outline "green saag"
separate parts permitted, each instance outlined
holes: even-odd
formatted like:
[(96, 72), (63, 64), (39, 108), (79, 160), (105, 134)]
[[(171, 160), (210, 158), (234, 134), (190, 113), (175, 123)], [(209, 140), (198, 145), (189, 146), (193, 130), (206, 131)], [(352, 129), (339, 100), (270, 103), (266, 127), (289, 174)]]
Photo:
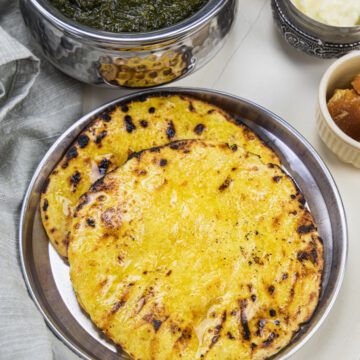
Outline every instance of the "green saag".
[(173, 25), (197, 12), (208, 0), (49, 0), (56, 7), (65, 15), (80, 23), (102, 30), (112, 32), (145, 32), (164, 28)]

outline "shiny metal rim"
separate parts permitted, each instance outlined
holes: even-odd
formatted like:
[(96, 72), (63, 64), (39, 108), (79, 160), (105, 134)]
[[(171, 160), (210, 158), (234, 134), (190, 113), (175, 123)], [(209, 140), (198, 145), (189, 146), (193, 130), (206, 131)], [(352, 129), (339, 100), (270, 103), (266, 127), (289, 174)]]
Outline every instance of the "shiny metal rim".
[(289, 350), (279, 358), (275, 355), (277, 359), (282, 360), (288, 359), (306, 343), (320, 327), (329, 313), (335, 302), (341, 287), (344, 278), (347, 256), (348, 247), (346, 218), (344, 208), (336, 185), (328, 169), (320, 157), (308, 142), (299, 133), (283, 120), (273, 113), (250, 101), (222, 92), (197, 88), (166, 88), (158, 91), (147, 90), (136, 92), (112, 101), (98, 108), (83, 116), (61, 135), (50, 148), (38, 166), (27, 189), (23, 202), (21, 211), (19, 229), (19, 250), (20, 262), (24, 279), (29, 292), (33, 300), (50, 328), (55, 334), (59, 338), (72, 350), (78, 355), (87, 360), (92, 360), (93, 358), (88, 356), (83, 352), (64, 335), (41, 302), (39, 301), (25, 254), (25, 241), (24, 234), (26, 225), (25, 220), (26, 215), (29, 210), (29, 202), (34, 189), (34, 185), (42, 170), (44, 165), (57, 146), (67, 139), (68, 136), (76, 130), (78, 134), (94, 116), (107, 108), (120, 102), (127, 101), (142, 95), (163, 95), (171, 93), (177, 94), (182, 93), (195, 96), (198, 94), (226, 97), (234, 101), (240, 101), (269, 116), (288, 133), (292, 133), (299, 141), (307, 147), (309, 153), (314, 161), (319, 166), (331, 189), (334, 194), (336, 203), (339, 213), (339, 223), (336, 225), (341, 228), (341, 240), (342, 251), (339, 257), (339, 266), (336, 279), (329, 296), (325, 309), (318, 318), (312, 329), (306, 332), (303, 338), (292, 346)]
[(77, 37), (80, 37), (99, 42), (115, 43), (134, 44), (139, 43), (146, 44), (150, 44), (178, 38), (190, 33), (196, 29), (201, 27), (209, 21), (213, 17), (224, 7), (228, 0), (211, 0), (201, 9), (196, 13), (188, 18), (170, 27), (149, 32), (129, 33), (114, 33), (98, 30), (78, 23), (66, 17), (62, 14), (50, 4), (43, 0), (28, 0), (41, 14), (59, 28)]

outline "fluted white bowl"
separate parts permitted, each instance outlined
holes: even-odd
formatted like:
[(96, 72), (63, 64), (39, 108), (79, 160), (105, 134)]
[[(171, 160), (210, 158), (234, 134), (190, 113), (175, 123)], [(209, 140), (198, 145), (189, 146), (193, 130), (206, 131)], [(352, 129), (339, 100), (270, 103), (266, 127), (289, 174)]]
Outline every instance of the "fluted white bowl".
[(356, 75), (360, 73), (360, 51), (353, 51), (334, 62), (327, 70), (322, 77), (319, 88), (318, 96), (317, 125), (320, 137), (330, 150), (336, 154), (340, 160), (353, 165), (360, 169), (360, 142), (353, 139), (342, 131), (336, 124), (332, 118), (328, 110), (327, 103), (332, 96), (335, 89), (343, 89), (351, 87), (351, 82)]

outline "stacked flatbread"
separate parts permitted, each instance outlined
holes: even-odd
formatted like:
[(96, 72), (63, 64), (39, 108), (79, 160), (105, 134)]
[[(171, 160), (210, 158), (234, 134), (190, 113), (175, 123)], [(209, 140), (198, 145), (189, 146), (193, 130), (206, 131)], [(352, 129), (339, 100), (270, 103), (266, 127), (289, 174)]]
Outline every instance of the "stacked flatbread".
[(198, 100), (182, 96), (153, 96), (114, 107), (103, 113), (83, 131), (45, 182), (41, 203), (41, 211), (45, 229), (60, 255), (69, 260), (71, 279), (80, 304), (98, 327), (135, 359), (242, 359), (265, 359), (287, 345), (301, 324), (309, 320), (318, 302), (323, 264), (323, 249), (314, 221), (305, 206), (305, 200), (293, 181), (282, 169), (278, 157), (250, 130), (234, 118), (217, 107)]

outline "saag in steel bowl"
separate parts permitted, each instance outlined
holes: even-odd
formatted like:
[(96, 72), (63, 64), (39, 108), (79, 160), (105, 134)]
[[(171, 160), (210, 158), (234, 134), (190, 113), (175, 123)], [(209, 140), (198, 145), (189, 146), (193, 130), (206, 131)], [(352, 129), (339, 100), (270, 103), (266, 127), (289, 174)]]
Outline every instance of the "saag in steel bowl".
[(237, 4), (236, 0), (102, 0), (19, 0), (20, 7), (26, 26), (46, 58), (55, 66), (68, 75), (85, 83), (110, 87), (145, 88), (167, 84), (184, 77), (206, 64), (222, 47), (229, 32), (232, 27)]
[(51, 3), (60, 10), (63, 14), (72, 19), (83, 24), (102, 30), (112, 32), (143, 32), (155, 30), (171, 26), (190, 16), (199, 10), (208, 0), (50, 0)]

